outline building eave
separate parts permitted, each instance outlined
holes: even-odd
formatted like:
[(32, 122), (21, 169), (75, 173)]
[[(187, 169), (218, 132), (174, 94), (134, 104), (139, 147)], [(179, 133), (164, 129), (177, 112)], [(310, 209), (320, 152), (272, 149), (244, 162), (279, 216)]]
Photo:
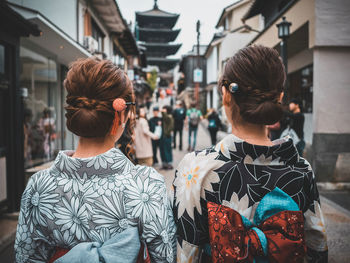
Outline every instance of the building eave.
[[(253, 43), (262, 35), (279, 19), (291, 8), (300, 0), (295, 0), (291, 2), (282, 9), (264, 28), (264, 29), (257, 34), (248, 44), (249, 45)], [(249, 16), (247, 19), (250, 18)]]
[(223, 9), (223, 10), (215, 27), (218, 28), (221, 26), (222, 26), (223, 21), (229, 13), (233, 10), (237, 8), (243, 4), (252, 0), (240, 0), (236, 2), (230, 5), (229, 5)]
[(6, 1), (1, 1), (0, 4), (0, 22), (3, 24), (10, 24), (14, 27), (16, 28), (16, 33), (20, 36), (28, 37), (30, 35), (36, 36), (40, 36), (41, 32), (38, 26), (24, 18), (21, 14), (17, 12), (12, 8), (10, 7)]

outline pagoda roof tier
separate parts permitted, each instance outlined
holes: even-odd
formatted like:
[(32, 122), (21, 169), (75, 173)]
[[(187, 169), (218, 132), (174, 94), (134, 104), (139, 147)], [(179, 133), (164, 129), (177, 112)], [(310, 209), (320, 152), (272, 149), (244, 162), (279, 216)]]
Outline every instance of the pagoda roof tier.
[(154, 57), (147, 57), (147, 64), (150, 65), (158, 66), (161, 72), (165, 72), (174, 68), (179, 61), (179, 59), (173, 59)]
[(144, 28), (138, 28), (139, 34), (139, 39), (140, 41), (151, 42), (165, 43), (174, 41), (177, 37), (180, 31), (180, 29), (170, 30), (172, 29), (164, 29)]
[(141, 12), (136, 12), (136, 20), (137, 22), (139, 27), (161, 28), (169, 28), (169, 29), (173, 28), (176, 23), (179, 16), (179, 14), (175, 14), (167, 12), (162, 10), (157, 7), (147, 11)]
[(178, 51), (182, 44), (178, 44), (158, 43), (144, 43), (142, 44), (145, 48), (146, 46), (146, 52), (147, 56), (153, 56), (164, 57), (166, 56), (175, 54)]

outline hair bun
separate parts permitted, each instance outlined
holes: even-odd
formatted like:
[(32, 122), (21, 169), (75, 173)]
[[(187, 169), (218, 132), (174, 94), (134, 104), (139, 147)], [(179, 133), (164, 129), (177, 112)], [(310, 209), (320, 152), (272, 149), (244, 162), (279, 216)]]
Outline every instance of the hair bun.
[(115, 115), (112, 105), (114, 98), (121, 98), (127, 101), (133, 101), (133, 96), (132, 83), (124, 72), (108, 60), (101, 60), (94, 58), (88, 58), (86, 59), (79, 59), (72, 64), (65, 80), (64, 85), (67, 91), (66, 103), (67, 102), (66, 110), (67, 128), (76, 135), (83, 137), (105, 137), (111, 129)]
[(283, 109), (281, 104), (270, 100), (268, 100), (259, 104), (254, 107), (249, 107), (248, 105), (244, 105), (247, 107), (244, 107), (244, 111), (241, 111), (241, 115), (243, 119), (251, 123), (259, 124), (264, 125), (271, 125), (279, 121), (283, 116)]

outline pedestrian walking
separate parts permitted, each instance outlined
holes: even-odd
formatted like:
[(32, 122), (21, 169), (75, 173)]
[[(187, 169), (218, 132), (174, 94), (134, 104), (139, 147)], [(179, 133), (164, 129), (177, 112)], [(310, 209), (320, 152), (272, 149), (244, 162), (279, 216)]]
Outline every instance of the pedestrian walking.
[(212, 145), (216, 145), (217, 139), (217, 133), (218, 131), (221, 127), (221, 121), (218, 114), (215, 109), (210, 109), (208, 115), (207, 114), (208, 124), (208, 129), (210, 134), (211, 140)]
[[(159, 112), (159, 108), (156, 106), (154, 107), (153, 108), (153, 116), (154, 117), (150, 118), (149, 123), (150, 130), (152, 133), (156, 133), (156, 128), (158, 131), (158, 137), (161, 138), (162, 134), (162, 119)], [(159, 163), (158, 160), (157, 153), (158, 155), (158, 149), (160, 149), (160, 139), (155, 140), (153, 139), (152, 139), (153, 159), (153, 165), (157, 165)]]
[[(196, 103), (193, 102), (191, 105), (191, 108), (187, 110), (186, 114), (186, 118), (185, 122), (188, 123), (188, 151), (192, 151), (195, 150), (197, 136), (198, 126), (203, 117), (201, 111), (196, 108)], [(193, 135), (193, 143), (191, 148), (191, 139)]]
[(176, 107), (173, 113), (174, 123), (173, 145), (173, 148), (176, 149), (176, 139), (178, 133), (179, 135), (179, 148), (180, 152), (182, 150), (183, 140), (183, 131), (184, 121), (186, 117), (186, 112), (183, 106), (181, 101), (177, 101), (176, 103)]
[(162, 129), (163, 131), (160, 143), (160, 150), (162, 162), (162, 169), (168, 170), (169, 169), (173, 169), (172, 163), (173, 159), (172, 156), (172, 151), (171, 142), (172, 144), (171, 136), (174, 126), (174, 121), (172, 115), (172, 108), (169, 106), (164, 106), (162, 109)]
[(135, 152), (138, 164), (140, 165), (153, 166), (153, 157), (152, 140), (158, 140), (160, 139), (156, 134), (151, 132), (149, 128), (148, 122), (146, 118), (146, 112), (144, 108), (139, 108), (136, 113), (137, 117), (135, 129), (135, 136), (134, 140), (135, 144)]
[[(113, 146), (123, 132), (135, 105), (132, 84), (125, 73), (110, 61), (90, 58), (78, 60), (72, 64), (64, 83), (67, 92), (66, 107), (67, 129), (79, 137), (79, 142), (75, 151), (61, 151), (52, 166), (35, 174), (30, 178), (22, 197), (15, 244), (15, 262), (53, 262), (58, 258), (61, 263), (76, 262), (136, 262), (139, 253), (143, 256), (148, 250), (151, 262), (172, 262), (175, 254), (175, 227), (172, 215), (169, 211), (166, 189), (163, 177), (150, 167), (136, 166), (118, 149)], [(145, 244), (147, 251), (143, 249), (141, 244)], [(126, 127), (131, 132), (131, 127)]]
[(304, 131), (304, 125), (305, 119), (304, 115), (301, 111), (302, 104), (300, 100), (295, 98), (290, 101), (289, 106), (290, 113), (288, 114), (289, 122), (289, 127), (295, 131), (297, 135), (299, 140), (296, 144), (297, 149), (300, 156), (303, 156), (304, 148), (305, 150)]
[(224, 109), (232, 127), (232, 133), (227, 136), (213, 148), (187, 154), (178, 166), (173, 184), (174, 188), (174, 213), (177, 225), (177, 261), (200, 262), (305, 262), (327, 262), (328, 255), (326, 231), (314, 174), (309, 163), (300, 157), (289, 136), (272, 142), (267, 136), (266, 127), (279, 121), (283, 115), (281, 103), (285, 78), (284, 66), (276, 50), (258, 45), (252, 45), (238, 51), (232, 58), (228, 60), (218, 84), (222, 91)]

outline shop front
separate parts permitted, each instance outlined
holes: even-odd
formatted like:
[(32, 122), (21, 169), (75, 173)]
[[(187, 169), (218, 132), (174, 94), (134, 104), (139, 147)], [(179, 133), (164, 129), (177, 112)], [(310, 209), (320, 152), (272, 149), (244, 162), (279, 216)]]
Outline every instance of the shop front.
[(1, 1), (0, 4), (0, 213), (5, 212), (10, 212), (19, 210), (20, 198), (24, 188), (24, 175), (23, 158), (23, 121), (22, 94), (19, 83), (19, 57), (20, 37), (27, 37), (30, 35), (39, 36), (40, 32), (38, 28), (9, 7), (6, 2)]

